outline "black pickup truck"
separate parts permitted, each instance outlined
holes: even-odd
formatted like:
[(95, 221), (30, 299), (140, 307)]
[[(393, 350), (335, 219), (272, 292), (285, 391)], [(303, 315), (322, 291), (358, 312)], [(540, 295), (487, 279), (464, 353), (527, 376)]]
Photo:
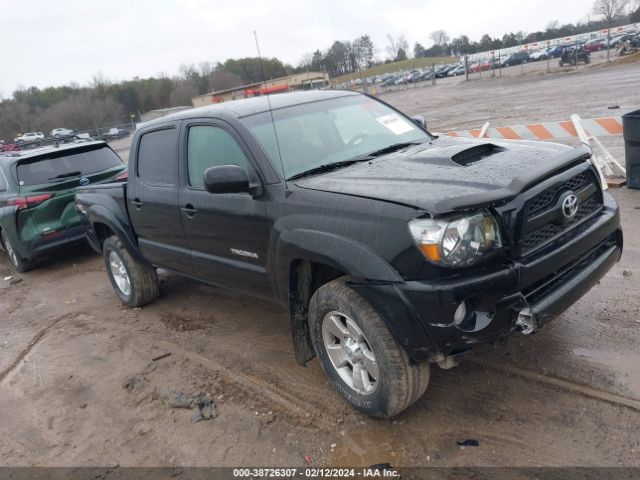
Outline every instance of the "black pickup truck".
[(380, 100), (351, 91), (292, 93), (246, 99), (181, 112), (145, 124), (133, 137), (127, 183), (84, 187), (76, 193), (76, 207), (88, 225), (90, 244), (103, 254), (113, 288), (125, 305), (136, 307), (154, 301), (158, 295), (157, 266), (208, 283), (276, 301), (289, 309), (295, 357), (302, 365), (317, 355), (327, 376), (354, 407), (377, 418), (394, 416), (419, 399), (427, 387), (431, 362), (448, 369), (476, 344), (504, 339), (515, 332), (531, 334), (575, 302), (595, 284), (621, 256), (622, 238), (618, 208), (611, 196), (604, 191), (587, 149), (544, 143), (458, 139), (431, 135), (422, 119), (408, 117)]

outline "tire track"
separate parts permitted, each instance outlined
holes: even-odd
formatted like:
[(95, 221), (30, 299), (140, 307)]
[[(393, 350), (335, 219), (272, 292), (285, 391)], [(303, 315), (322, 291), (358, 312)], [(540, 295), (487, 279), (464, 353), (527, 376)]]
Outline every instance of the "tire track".
[(602, 401), (615, 405), (625, 407), (640, 412), (640, 401), (605, 391), (596, 388), (571, 381), (567, 379), (558, 378), (526, 370), (513, 366), (495, 363), (489, 360), (469, 359), (465, 362), (472, 364), (511, 374), (527, 380), (529, 380), (563, 389), (583, 396)]
[(59, 316), (44, 328), (40, 330), (18, 354), (12, 363), (6, 368), (0, 372), (0, 383), (4, 381), (9, 374), (17, 368), (22, 360), (23, 360), (51, 329), (64, 319), (76, 317), (79, 313), (70, 313)]
[[(256, 395), (257, 398), (262, 397), (279, 407), (290, 416), (303, 420), (309, 420), (309, 406), (305, 402), (294, 395), (281, 389), (274, 391), (273, 385), (259, 378), (232, 370), (197, 353), (183, 348), (173, 343), (166, 341), (161, 341), (160, 344), (169, 351), (182, 356), (187, 359), (206, 368), (216, 371), (224, 377), (227, 382), (234, 384), (246, 391)], [(327, 422), (322, 416), (317, 416), (313, 419), (314, 427), (322, 429), (328, 429), (332, 426), (331, 422)]]

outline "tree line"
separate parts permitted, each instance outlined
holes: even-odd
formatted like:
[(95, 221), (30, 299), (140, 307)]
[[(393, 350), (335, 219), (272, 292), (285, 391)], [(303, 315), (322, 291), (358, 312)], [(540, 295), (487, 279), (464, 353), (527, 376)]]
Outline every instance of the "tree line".
[[(169, 76), (163, 74), (147, 78), (136, 77), (120, 82), (111, 82), (102, 74), (95, 75), (90, 85), (83, 86), (73, 83), (67, 86), (40, 88), (18, 88), (11, 97), (0, 101), (0, 138), (10, 142), (17, 134), (32, 131), (48, 132), (54, 128), (61, 127), (87, 131), (139, 119), (139, 113), (157, 109), (190, 104), (193, 96), (259, 82), (264, 78), (269, 79), (306, 71), (323, 71), (334, 77), (363, 70), (377, 64), (404, 60), (410, 57), (426, 57), (457, 56), (578, 34), (632, 22), (640, 22), (640, 0), (632, 0), (636, 4), (628, 11), (628, 0), (596, 0), (592, 13), (598, 18), (561, 25), (556, 21), (550, 22), (544, 30), (531, 33), (511, 32), (495, 38), (486, 33), (477, 42), (464, 35), (452, 38), (443, 30), (435, 30), (429, 35), (430, 47), (426, 47), (417, 41), (411, 51), (405, 35), (394, 37), (388, 34), (386, 44), (381, 51), (376, 47), (369, 35), (363, 34), (352, 40), (336, 40), (324, 51), (318, 49), (304, 56), (295, 67), (274, 58), (259, 59), (255, 57), (232, 59), (217, 63), (209, 62), (181, 66), (177, 74)], [(376, 54), (383, 52), (385, 58), (376, 60)]]

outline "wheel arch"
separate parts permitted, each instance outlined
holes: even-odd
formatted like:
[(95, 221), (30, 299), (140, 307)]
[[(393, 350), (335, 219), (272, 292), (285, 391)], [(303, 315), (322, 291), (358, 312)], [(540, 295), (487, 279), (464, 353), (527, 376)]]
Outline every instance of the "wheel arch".
[(358, 282), (374, 281), (393, 282), (402, 280), (398, 272), (381, 257), (367, 246), (354, 240), (326, 232), (299, 229), (283, 232), (279, 237), (276, 256), (277, 266), (276, 286), (281, 300), (288, 308), (290, 317), (293, 343), (296, 360), (299, 364), (303, 365), (315, 356), (309, 333), (308, 322), (308, 307), (312, 296), (322, 285), (342, 276), (348, 276)]
[(137, 245), (137, 241), (129, 224), (124, 222), (108, 209), (99, 205), (92, 205), (87, 210), (86, 215), (91, 226), (91, 230), (100, 249), (105, 239), (112, 235), (104, 236), (108, 234), (116, 235), (121, 241), (124, 248), (138, 261), (149, 266), (149, 263), (143, 255)]

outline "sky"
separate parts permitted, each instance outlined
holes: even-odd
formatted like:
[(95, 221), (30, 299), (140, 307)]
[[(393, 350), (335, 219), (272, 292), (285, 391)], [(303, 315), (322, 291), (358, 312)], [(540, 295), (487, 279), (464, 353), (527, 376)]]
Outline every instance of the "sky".
[(182, 64), (223, 61), (227, 58), (257, 56), (253, 32), (257, 31), (263, 57), (275, 57), (296, 66), (306, 53), (329, 48), (334, 40), (351, 40), (363, 34), (370, 34), (380, 58), (384, 56), (388, 35), (405, 35), (411, 48), (416, 40), (429, 47), (429, 32), (442, 28), (452, 37), (464, 34), (477, 41), (484, 32), (496, 37), (513, 30), (531, 32), (544, 29), (550, 21), (557, 20), (562, 24), (586, 19), (594, 0), (244, 0), (0, 0), (0, 98), (10, 96), (17, 87), (36, 86), (40, 88), (75, 83), (86, 85), (99, 72), (111, 82), (160, 74), (174, 75)]

